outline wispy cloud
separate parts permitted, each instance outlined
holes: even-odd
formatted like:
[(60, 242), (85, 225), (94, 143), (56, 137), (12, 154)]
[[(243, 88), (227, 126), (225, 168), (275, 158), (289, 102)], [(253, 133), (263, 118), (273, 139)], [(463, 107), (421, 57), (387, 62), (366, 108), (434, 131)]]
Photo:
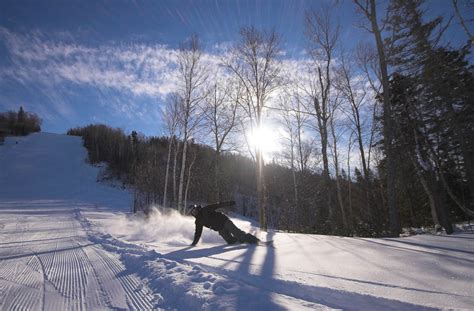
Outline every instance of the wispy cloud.
[[(53, 87), (57, 87), (64, 83), (72, 83), (82, 86), (90, 86), (105, 92), (109, 90), (114, 90), (136, 96), (147, 96), (163, 100), (169, 93), (176, 91), (180, 84), (179, 76), (177, 68), (177, 51), (164, 45), (130, 44), (111, 43), (97, 46), (89, 46), (75, 42), (72, 35), (64, 34), (52, 37), (46, 33), (35, 31), (24, 34), (15, 33), (5, 28), (0, 27), (0, 38), (4, 43), (10, 59), (10, 64), (0, 68), (0, 79), (13, 79), (25, 85), (32, 82)], [(227, 42), (220, 45), (214, 46), (211, 53), (204, 53), (202, 59), (206, 67), (218, 75), (224, 74), (220, 65), (220, 61), (226, 50), (230, 47), (231, 43)], [(282, 70), (287, 77), (300, 75), (306, 60), (295, 60), (287, 59), (281, 63)]]
[(0, 77), (14, 79), (21, 83), (36, 82), (47, 85), (55, 85), (65, 82), (69, 82), (81, 85), (87, 85), (99, 88), (111, 88), (121, 92), (128, 92), (134, 95), (141, 96), (163, 97), (174, 90), (176, 83), (176, 51), (161, 45), (152, 45), (136, 44), (130, 45), (122, 44), (106, 45), (91, 47), (72, 42), (50, 39), (46, 34), (39, 32), (34, 32), (27, 34), (14, 33), (4, 28), (0, 28), (0, 37), (5, 44), (11, 60), (11, 65), (0, 69)]

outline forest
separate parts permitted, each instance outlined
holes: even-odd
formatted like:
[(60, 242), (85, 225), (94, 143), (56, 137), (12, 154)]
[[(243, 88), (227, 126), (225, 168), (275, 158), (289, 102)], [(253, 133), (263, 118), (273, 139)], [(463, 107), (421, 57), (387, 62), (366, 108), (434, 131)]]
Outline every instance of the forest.
[[(160, 136), (147, 137), (135, 131), (129, 134), (122, 130), (98, 124), (70, 129), (67, 134), (83, 137), (91, 163), (108, 162), (111, 174), (133, 188), (135, 195), (134, 211), (144, 210), (155, 204), (175, 208), (184, 213), (186, 205), (216, 202), (220, 200), (236, 199), (239, 213), (258, 220), (262, 229), (273, 228), (291, 232), (367, 236), (398, 236), (403, 228), (427, 227), (452, 234), (455, 223), (472, 219), (474, 211), (474, 74), (471, 55), (473, 36), (465, 26), (466, 44), (456, 48), (446, 43), (446, 30), (452, 19), (465, 23), (461, 13), (448, 20), (440, 16), (430, 19), (425, 12), (426, 3), (420, 0), (391, 0), (384, 13), (374, 0), (354, 0), (354, 9), (361, 18), (361, 25), (371, 36), (373, 43), (361, 42), (352, 52), (341, 48), (341, 28), (334, 16), (334, 7), (308, 11), (305, 16), (306, 58), (296, 69), (288, 70), (292, 65), (282, 52), (282, 37), (275, 31), (264, 31), (251, 26), (241, 28), (238, 39), (219, 59), (218, 70), (212, 73), (197, 33), (184, 41), (176, 55), (178, 90), (167, 97), (162, 107), (162, 121), (167, 131)], [(251, 142), (270, 120), (278, 125), (283, 146), (269, 157), (259, 143)]]
[(23, 136), (33, 132), (40, 132), (42, 120), (35, 113), (29, 112), (24, 111), (23, 107), (20, 107), (18, 111), (19, 112), (11, 111), (0, 113), (0, 143), (3, 143), (5, 136)]

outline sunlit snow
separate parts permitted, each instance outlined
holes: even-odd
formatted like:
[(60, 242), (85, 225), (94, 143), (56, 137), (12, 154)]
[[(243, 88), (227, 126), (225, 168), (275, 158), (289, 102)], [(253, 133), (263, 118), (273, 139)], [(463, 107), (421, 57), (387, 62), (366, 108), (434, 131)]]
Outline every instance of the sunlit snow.
[(190, 247), (194, 231), (194, 219), (159, 207), (147, 218), (129, 213), (132, 197), (126, 190), (96, 182), (99, 169), (86, 163), (87, 154), (79, 137), (41, 133), (19, 138), (7, 138), (6, 144), (0, 147), (0, 309), (58, 310), (93, 309), (262, 310), (322, 310), (329, 309), (366, 310), (410, 310), (458, 308), (470, 309), (474, 304), (474, 235), (467, 233), (457, 233), (451, 236), (439, 235), (424, 235), (394, 239), (371, 239), (285, 233), (276, 231), (261, 232), (253, 221), (232, 214), (233, 221), (242, 229), (255, 234), (262, 240), (273, 239), (275, 247), (236, 245), (226, 245), (217, 233), (206, 229), (197, 247)]

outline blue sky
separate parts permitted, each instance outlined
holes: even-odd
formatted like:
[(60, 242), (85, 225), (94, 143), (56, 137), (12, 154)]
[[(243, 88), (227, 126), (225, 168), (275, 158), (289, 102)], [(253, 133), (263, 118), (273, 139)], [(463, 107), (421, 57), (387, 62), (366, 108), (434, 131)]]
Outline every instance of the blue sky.
[[(311, 7), (316, 8), (326, 1), (307, 0), (211, 1), (172, 0), (168, 1), (77, 1), (0, 0), (0, 111), (17, 110), (21, 104), (28, 111), (37, 112), (43, 120), (43, 131), (63, 133), (69, 128), (99, 122), (123, 128), (127, 131), (136, 130), (147, 135), (161, 135), (160, 107), (165, 97), (173, 89), (172, 66), (173, 52), (184, 39), (193, 33), (197, 33), (208, 53), (216, 53), (217, 47), (228, 45), (238, 38), (239, 27), (253, 25), (265, 31), (274, 27), (283, 37), (283, 47), (287, 58), (301, 58), (305, 47), (303, 19), (305, 11)], [(355, 26), (360, 19), (351, 1), (338, 1), (337, 15), (342, 25), (342, 41), (346, 49), (350, 49), (361, 40), (373, 40), (370, 36)], [(431, 14), (452, 14), (451, 1), (436, 0), (428, 2)], [(455, 45), (466, 39), (456, 20), (449, 31), (449, 37)]]

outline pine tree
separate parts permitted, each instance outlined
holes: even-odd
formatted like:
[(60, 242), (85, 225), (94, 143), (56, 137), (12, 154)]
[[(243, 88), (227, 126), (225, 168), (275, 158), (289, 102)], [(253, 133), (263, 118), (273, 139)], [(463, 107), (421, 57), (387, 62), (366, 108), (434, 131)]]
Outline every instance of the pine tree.
[[(394, 109), (399, 111), (396, 115), (404, 143), (402, 149), (412, 155), (413, 166), (429, 200), (432, 212), (433, 221), (442, 225), (448, 233), (452, 232), (448, 214), (448, 202), (444, 199), (447, 195), (468, 214), (464, 205), (460, 204), (445, 177), (449, 175), (460, 175), (458, 167), (464, 167), (462, 174), (468, 182), (472, 176), (472, 142), (469, 142), (469, 130), (463, 130), (463, 123), (472, 124), (472, 120), (462, 120), (458, 113), (462, 111), (468, 116), (472, 116), (472, 103), (472, 70), (465, 60), (467, 49), (452, 51), (438, 46), (444, 28), (440, 17), (424, 22), (423, 0), (393, 0), (389, 9), (388, 28), (393, 35), (385, 42), (390, 48), (389, 62), (396, 71), (392, 83), (393, 92), (402, 92), (394, 95)], [(405, 100), (396, 99), (405, 93)], [(408, 126), (403, 127), (404, 122), (408, 122)], [(447, 167), (451, 167), (451, 172), (447, 172)], [(401, 108), (406, 114), (400, 113)]]
[(17, 116), (16, 124), (15, 126), (15, 130), (17, 135), (25, 135), (25, 113), (22, 106), (20, 106)]

